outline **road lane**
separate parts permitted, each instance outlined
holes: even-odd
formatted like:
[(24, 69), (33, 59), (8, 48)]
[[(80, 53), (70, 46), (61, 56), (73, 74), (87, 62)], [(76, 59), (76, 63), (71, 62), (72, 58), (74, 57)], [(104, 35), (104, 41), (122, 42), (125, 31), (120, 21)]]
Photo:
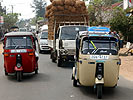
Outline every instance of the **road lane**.
[[(16, 77), (10, 76), (8, 77), (4, 76), (3, 66), (3, 62), (2, 55), (0, 55), (0, 96), (2, 99), (3, 100), (96, 100), (97, 98), (95, 93), (93, 93), (92, 89), (85, 87), (81, 87), (81, 86), (76, 88), (72, 86), (71, 75), (72, 71), (72, 67), (70, 66), (65, 67), (61, 68), (56, 66), (56, 63), (52, 63), (50, 59), (48, 54), (40, 54), (39, 65), (39, 74), (37, 75), (31, 74), (25, 75), (23, 80), (21, 81), (23, 82), (17, 82), (15, 78)], [(114, 100), (132, 100), (133, 98), (133, 82), (127, 80), (122, 77), (121, 76), (118, 85), (118, 87), (114, 89), (104, 89), (103, 99)]]

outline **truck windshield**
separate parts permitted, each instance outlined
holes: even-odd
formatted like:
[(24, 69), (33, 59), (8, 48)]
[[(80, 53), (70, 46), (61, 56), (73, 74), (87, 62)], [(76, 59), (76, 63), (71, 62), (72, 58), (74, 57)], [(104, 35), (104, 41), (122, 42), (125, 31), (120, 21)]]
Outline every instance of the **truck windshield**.
[(7, 37), (5, 48), (6, 49), (32, 49), (33, 47), (31, 38), (29, 36), (21, 37), (23, 36), (19, 37)]
[(48, 37), (48, 32), (42, 32), (41, 37), (41, 39), (47, 39)]
[(116, 41), (110, 40), (84, 40), (82, 44), (82, 54), (97, 54), (101, 55), (99, 54), (110, 55), (117, 55), (118, 53), (118, 49)]
[(75, 40), (77, 32), (76, 30), (78, 27), (79, 31), (86, 31), (87, 29), (87, 27), (85, 26), (66, 26), (68, 27), (63, 27), (61, 31), (61, 39), (64, 40)]

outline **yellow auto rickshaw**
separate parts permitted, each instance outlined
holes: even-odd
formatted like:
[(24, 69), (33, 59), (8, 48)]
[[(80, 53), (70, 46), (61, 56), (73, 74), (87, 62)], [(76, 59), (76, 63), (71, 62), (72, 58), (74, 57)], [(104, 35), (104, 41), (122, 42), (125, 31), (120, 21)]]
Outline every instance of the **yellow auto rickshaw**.
[[(75, 88), (78, 84), (78, 83), (83, 86), (87, 86), (94, 87), (94, 90), (96, 90), (98, 99), (101, 99), (102, 97), (102, 91), (103, 87), (113, 87), (117, 86), (117, 82), (119, 78), (119, 67), (121, 63), (119, 56), (119, 41), (116, 36), (112, 35), (114, 34), (109, 34), (109, 31), (105, 29), (103, 28), (105, 27), (91, 27), (97, 30), (84, 32), (79, 32), (79, 33), (76, 40), (76, 60), (75, 67), (73, 67), (73, 71), (72, 75), (73, 85)], [(105, 30), (107, 31), (104, 31)]]

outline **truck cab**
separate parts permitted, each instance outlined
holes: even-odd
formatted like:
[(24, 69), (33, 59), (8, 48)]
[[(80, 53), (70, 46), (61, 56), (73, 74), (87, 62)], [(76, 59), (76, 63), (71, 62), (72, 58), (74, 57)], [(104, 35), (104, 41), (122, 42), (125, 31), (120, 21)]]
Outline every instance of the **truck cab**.
[(77, 31), (85, 31), (87, 30), (87, 26), (81, 25), (67, 25), (63, 26), (59, 26), (58, 30), (57, 31), (56, 38), (55, 42), (56, 40), (55, 46), (56, 44), (56, 56), (57, 66), (60, 67), (61, 67), (63, 62), (72, 61), (73, 63), (74, 59), (74, 55), (77, 53), (75, 52), (76, 46), (76, 41), (75, 41), (77, 33), (79, 32)]

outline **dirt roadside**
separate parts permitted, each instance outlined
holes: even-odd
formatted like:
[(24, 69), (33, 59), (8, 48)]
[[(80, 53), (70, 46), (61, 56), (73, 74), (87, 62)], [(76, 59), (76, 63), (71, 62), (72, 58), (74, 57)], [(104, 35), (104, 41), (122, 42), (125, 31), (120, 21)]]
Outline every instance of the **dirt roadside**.
[[(120, 71), (120, 75), (121, 75), (127, 79), (131, 81), (133, 81), (133, 56), (120, 56), (121, 62)], [(123, 48), (120, 50), (120, 54), (121, 52), (122, 54), (128, 50), (129, 49)]]
[[(120, 75), (127, 79), (131, 81), (133, 81), (133, 56), (120, 56), (121, 60), (120, 73)], [(0, 45), (0, 55), (3, 51), (3, 46), (1, 42)], [(123, 53), (128, 50), (125, 48), (124, 48), (120, 50), (120, 53)]]

